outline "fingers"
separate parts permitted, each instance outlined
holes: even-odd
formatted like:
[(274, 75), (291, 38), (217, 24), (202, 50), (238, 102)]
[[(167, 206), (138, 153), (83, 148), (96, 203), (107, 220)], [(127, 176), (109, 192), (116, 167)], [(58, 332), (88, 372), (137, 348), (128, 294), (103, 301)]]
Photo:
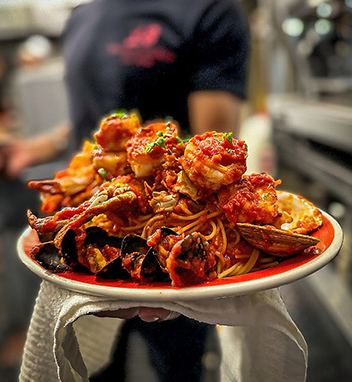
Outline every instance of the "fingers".
[(153, 308), (141, 307), (139, 310), (139, 316), (143, 321), (148, 322), (164, 321), (173, 319), (178, 317), (180, 314), (176, 312), (171, 311), (161, 308)]
[(118, 318), (123, 319), (129, 319), (134, 317), (138, 315), (139, 311), (139, 307), (136, 308), (120, 309), (112, 311), (105, 311), (94, 313), (95, 316), (102, 317)]
[(95, 316), (102, 317), (116, 318), (125, 319), (129, 319), (134, 317), (138, 315), (140, 319), (146, 322), (151, 322), (171, 320), (178, 317), (180, 314), (176, 312), (167, 310), (162, 308), (137, 307), (137, 308), (120, 309), (112, 311), (105, 311), (94, 313)]

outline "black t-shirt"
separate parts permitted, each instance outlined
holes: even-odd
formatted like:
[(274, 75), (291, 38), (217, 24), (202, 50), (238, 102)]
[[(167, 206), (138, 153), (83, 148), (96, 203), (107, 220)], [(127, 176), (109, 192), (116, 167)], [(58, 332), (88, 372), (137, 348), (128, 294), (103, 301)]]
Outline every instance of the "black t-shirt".
[(238, 3), (233, 0), (96, 0), (74, 10), (64, 33), (64, 52), (67, 70), (67, 85), (73, 123), (78, 148), (83, 138), (91, 136), (104, 116), (119, 109), (137, 109), (144, 121), (170, 116), (179, 122), (182, 131), (188, 132), (187, 98), (190, 93), (200, 90), (226, 90), (244, 99), (248, 48), (248, 30), (245, 17)]

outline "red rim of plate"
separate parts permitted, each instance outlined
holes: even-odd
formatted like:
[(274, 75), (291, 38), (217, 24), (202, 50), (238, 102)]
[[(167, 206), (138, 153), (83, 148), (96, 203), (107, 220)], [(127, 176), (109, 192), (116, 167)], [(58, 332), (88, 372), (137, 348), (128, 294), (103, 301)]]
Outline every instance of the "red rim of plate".
[(18, 251), (21, 260), (29, 269), (43, 279), (54, 283), (62, 288), (81, 293), (96, 296), (102, 296), (117, 299), (123, 299), (143, 301), (170, 301), (191, 300), (207, 298), (219, 298), (227, 296), (240, 295), (268, 289), (290, 283), (307, 276), (320, 269), (327, 264), (338, 254), (343, 242), (343, 235), (341, 227), (334, 218), (322, 211), (323, 215), (323, 226), (312, 235), (322, 239), (317, 246), (323, 251), (319, 254), (302, 254), (286, 259), (276, 266), (259, 271), (243, 275), (214, 280), (206, 283), (185, 288), (176, 288), (164, 283), (141, 285), (135, 282), (118, 280), (103, 280), (87, 273), (67, 272), (58, 274), (54, 274), (46, 270), (36, 263), (29, 255), (31, 248), (38, 243), (36, 232), (28, 227), (22, 234), (18, 241)]

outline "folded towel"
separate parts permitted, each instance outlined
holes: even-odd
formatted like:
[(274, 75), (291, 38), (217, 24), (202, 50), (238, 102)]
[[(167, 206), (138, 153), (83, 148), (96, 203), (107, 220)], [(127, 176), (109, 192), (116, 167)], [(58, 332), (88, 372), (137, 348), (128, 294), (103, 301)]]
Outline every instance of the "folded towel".
[(172, 301), (138, 302), (91, 296), (63, 289), (52, 283), (43, 280), (35, 306), (26, 342), (20, 376), (20, 382), (49, 382), (60, 381), (64, 382), (89, 381), (89, 375), (100, 369), (109, 362), (112, 347), (122, 321), (118, 319), (97, 317), (90, 313), (142, 306), (164, 308), (205, 323), (220, 325), (219, 336), (222, 354), (221, 369), (221, 382), (233, 381), (246, 382), (301, 382), (305, 381), (307, 365), (307, 348), (304, 338), (290, 317), (277, 289), (273, 289), (246, 295), (190, 301)]

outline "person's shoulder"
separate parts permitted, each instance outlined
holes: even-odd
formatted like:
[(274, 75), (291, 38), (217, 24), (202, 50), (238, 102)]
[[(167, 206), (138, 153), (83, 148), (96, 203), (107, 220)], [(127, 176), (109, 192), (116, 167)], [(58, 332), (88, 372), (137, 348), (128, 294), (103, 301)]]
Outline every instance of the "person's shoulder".
[(243, 6), (242, 5), (242, 0), (192, 0), (194, 1), (190, 2), (187, 0), (180, 0), (184, 2), (184, 6), (187, 6), (199, 9), (201, 11), (205, 10), (206, 9), (215, 7), (216, 8), (228, 9), (237, 10), (241, 10)]
[(192, 3), (193, 10), (197, 13), (198, 25), (202, 28), (210, 28), (211, 31), (214, 26), (219, 26), (224, 25), (224, 27), (234, 25), (246, 25), (246, 17), (242, 1), (238, 0), (193, 0)]
[(74, 29), (82, 23), (84, 23), (91, 14), (94, 14), (96, 5), (96, 1), (92, 0), (82, 0), (71, 9), (71, 13), (66, 23), (62, 33), (62, 38), (65, 39), (67, 35), (69, 35), (72, 29)]
[(71, 18), (81, 16), (79, 15), (83, 15), (87, 12), (91, 12), (97, 4), (97, 2), (93, 0), (81, 0), (79, 3), (72, 7), (72, 9)]
[(202, 10), (198, 14), (198, 28), (203, 31), (205, 30), (210, 32), (221, 28), (225, 31), (227, 29), (232, 29), (247, 28), (247, 19), (242, 2), (239, 0), (194, 0), (203, 5), (198, 8)]

